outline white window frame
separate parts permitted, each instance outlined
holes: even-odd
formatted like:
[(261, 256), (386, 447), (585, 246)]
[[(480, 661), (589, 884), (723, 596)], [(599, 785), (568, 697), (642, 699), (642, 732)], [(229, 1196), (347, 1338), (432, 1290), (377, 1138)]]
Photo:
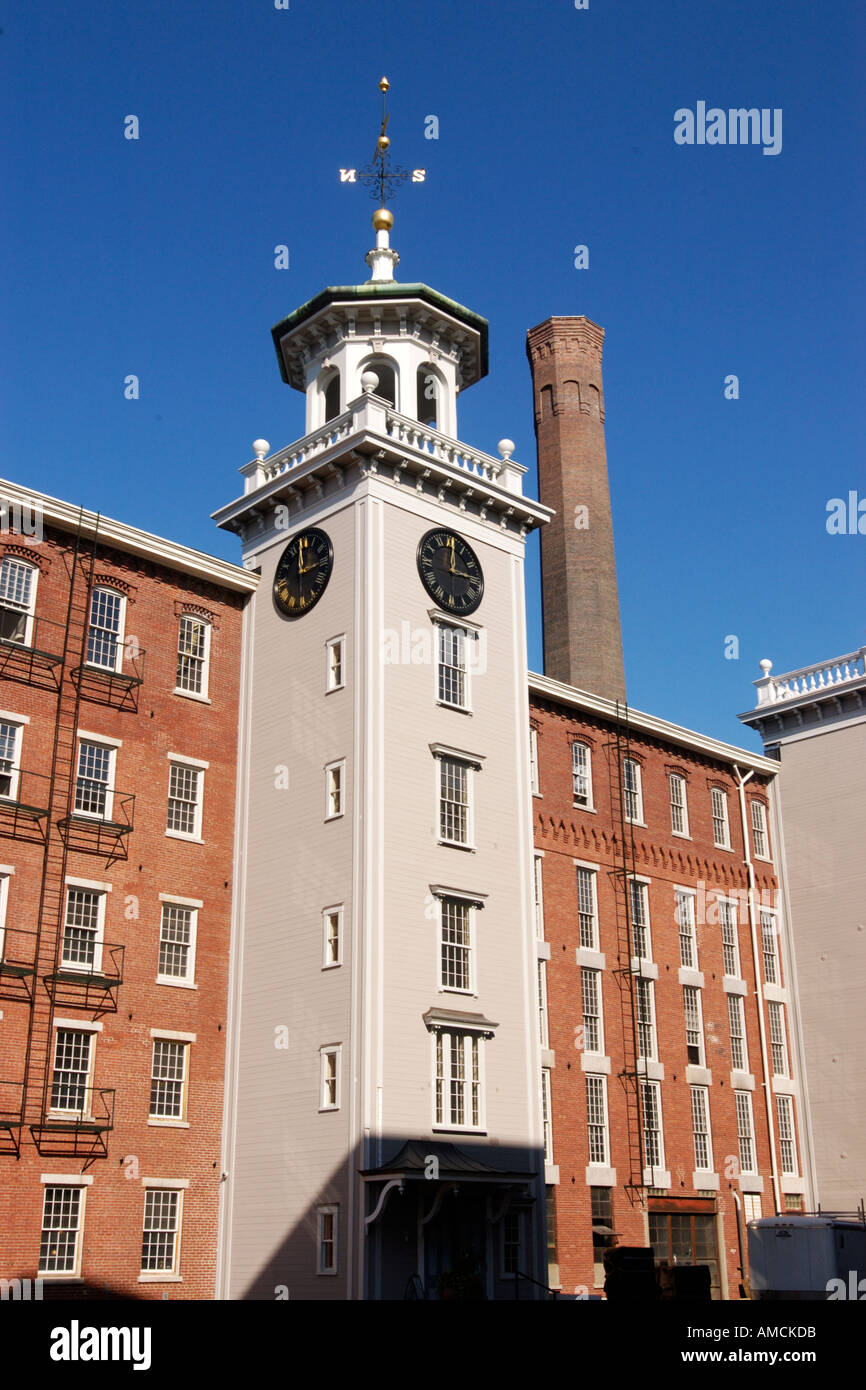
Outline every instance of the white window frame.
[[(118, 673), (122, 670), (124, 650), (127, 597), (119, 590), (108, 584), (99, 584), (91, 590), (88, 608), (87, 631), (87, 648), (88, 654), (85, 664), (91, 669)], [(90, 640), (94, 629), (93, 616), (95, 598), (98, 593), (110, 593), (119, 600), (118, 615), (118, 625), (116, 633), (111, 634), (115, 643), (115, 654), (113, 664), (96, 662), (89, 659)], [(111, 630), (99, 628), (94, 630), (108, 635)]]
[[(60, 969), (88, 974), (99, 974), (102, 968), (105, 931), (105, 923), (108, 889), (105, 885), (98, 885), (94, 883), (66, 878), (64, 882), (63, 911), (63, 920), (60, 935)], [(93, 949), (93, 964), (71, 962), (64, 959), (64, 946), (67, 927), (74, 926), (68, 922), (70, 893), (89, 893), (97, 898), (97, 916)]]
[(546, 960), (542, 958), (537, 958), (537, 1005), (540, 1047), (546, 1051), (549, 1047)]
[[(579, 738), (574, 738), (571, 743), (572, 773), (572, 795), (573, 805), (577, 808), (589, 811), (594, 810), (592, 767), (592, 750), (589, 744)], [(579, 778), (586, 778), (586, 801), (582, 800), (577, 788)], [(578, 748), (582, 750), (581, 756), (575, 752)]]
[[(586, 1084), (585, 1089), (587, 1122), (588, 1162), (589, 1167), (608, 1168), (610, 1163), (609, 1121), (607, 1091), (607, 1079), (604, 1074), (586, 1073)], [(601, 1159), (593, 1158), (591, 1129), (602, 1129), (603, 1155)], [(597, 1096), (600, 1096), (602, 1118), (601, 1125), (592, 1119), (592, 1111), (591, 1090), (595, 1090)]]
[[(96, 1039), (97, 1035), (92, 1026), (81, 1026), (55, 1020), (55, 1026), (53, 1036), (50, 1088), (51, 1097), (49, 1111), (53, 1117), (76, 1115), (83, 1119), (92, 1118), (92, 1104), (93, 1080), (95, 1065)], [(84, 1093), (84, 1105), (80, 1107), (55, 1105), (53, 1097), (58, 1072), (70, 1070), (57, 1067), (60, 1034), (78, 1034), (88, 1039), (87, 1070), (75, 1073), (84, 1079), (78, 1084), (82, 1086)]]
[[(675, 837), (690, 838), (686, 779), (681, 773), (669, 773), (669, 787), (671, 818), (671, 832)], [(678, 803), (675, 798), (675, 787), (679, 788), (682, 800)], [(681, 826), (678, 830), (676, 824), (678, 812), (681, 820)]]
[[(142, 1219), (142, 1245), (139, 1275), (139, 1282), (155, 1282), (179, 1276), (183, 1212), (184, 1189), (175, 1183), (163, 1180), (159, 1182), (147, 1180), (145, 1186)], [(174, 1215), (175, 1224), (171, 1233), (173, 1237), (171, 1266), (156, 1268), (144, 1268), (144, 1242), (147, 1231), (148, 1207), (149, 1201), (158, 1194), (162, 1196), (170, 1195), (176, 1199)], [(163, 1228), (168, 1232), (171, 1228)]]
[(761, 1219), (762, 1213), (762, 1205), (761, 1194), (757, 1193), (743, 1193), (744, 1214), (747, 1223), (753, 1220)]
[[(782, 985), (779, 941), (778, 914), (774, 909), (761, 908), (759, 914), (760, 921), (762, 966), (764, 979), (767, 984)], [(767, 969), (768, 957), (772, 962), (772, 975)], [(771, 949), (767, 950), (767, 942), (769, 938)]]
[[(748, 1041), (746, 1030), (745, 1010), (743, 996), (737, 993), (727, 994), (729, 1034), (731, 1045), (731, 1055), (732, 1069), (747, 1074), (749, 1069)], [(737, 1049), (735, 1042), (741, 1051), (741, 1063), (737, 1063), (736, 1056)], [(735, 1034), (732, 1025), (735, 1019), (740, 1031)]]
[(4, 960), (6, 924), (10, 881), (15, 871), (13, 866), (0, 865), (0, 962)]
[[(317, 1207), (316, 1239), (316, 1274), (323, 1276), (337, 1276), (339, 1267), (339, 1204), (326, 1204)], [(332, 1263), (327, 1264), (324, 1257), (325, 1243), (325, 1217), (331, 1217), (331, 1235), (329, 1243), (332, 1249)]]
[[(690, 1090), (692, 1132), (695, 1161), (695, 1172), (714, 1173), (714, 1165), (710, 1110), (709, 1087), (701, 1085), (691, 1085)], [(705, 1141), (707, 1162), (701, 1164), (699, 1153), (699, 1138)], [(698, 1127), (700, 1121), (705, 1126), (701, 1131)], [(696, 1098), (698, 1103), (696, 1108)]]
[[(446, 708), (472, 713), (471, 671), (475, 662), (470, 657), (469, 643), (480, 640), (474, 627), (467, 627), (457, 620), (450, 620), (446, 617), (436, 614), (433, 618), (433, 635), (435, 650), (434, 670), (435, 686), (434, 692), (436, 704)], [(458, 680), (458, 686), (462, 685), (462, 700), (450, 700), (443, 697), (442, 690), (442, 673), (445, 666), (450, 670), (456, 671), (463, 681)], [(443, 635), (446, 628), (457, 635), (457, 645), (463, 659), (463, 665), (443, 662)]]
[[(341, 1064), (342, 1044), (328, 1044), (320, 1047), (320, 1074), (319, 1113), (336, 1111), (341, 1108)], [(329, 1059), (333, 1059), (333, 1075), (329, 1066)], [(331, 1084), (333, 1081), (333, 1099), (330, 1099)]]
[(332, 821), (342, 818), (345, 814), (346, 786), (346, 759), (337, 759), (325, 765), (325, 821)]
[(635, 890), (640, 901), (645, 918), (642, 928), (645, 938), (644, 943), (647, 950), (643, 953), (635, 950), (634, 959), (652, 962), (652, 941), (651, 920), (649, 896), (649, 881), (637, 875), (630, 875), (627, 880), (628, 885), (628, 910), (631, 929), (632, 945), (636, 945), (634, 941), (635, 928), (633, 907)]
[[(152, 1049), (151, 1054), (150, 1083), (151, 1088), (148, 1101), (148, 1120), (150, 1124), (174, 1125), (185, 1123), (187, 1118), (191, 1050), (192, 1044), (188, 1038), (179, 1038), (172, 1034), (151, 1030)], [(155, 1113), (152, 1108), (153, 1103), (152, 1090), (155, 1081), (165, 1079), (154, 1077), (154, 1070), (157, 1052), (157, 1044), (170, 1044), (182, 1049), (181, 1054), (183, 1061), (183, 1074), (180, 1081), (180, 1110), (178, 1114)], [(177, 1080), (172, 1078), (172, 1084)]]
[(545, 1165), (552, 1165), (554, 1161), (552, 1118), (551, 1074), (549, 1067), (543, 1067), (541, 1075), (542, 1131)]
[[(474, 777), (479, 768), (479, 762), (470, 755), (464, 754), (457, 750), (442, 750), (435, 753), (434, 758), (436, 778), (436, 814), (437, 844), (471, 850), (475, 848), (475, 815)], [(446, 804), (461, 805), (457, 802), (446, 802), (443, 795), (444, 785), (444, 772), (446, 764), (454, 764), (462, 766), (464, 772), (466, 796), (465, 807), (465, 839), (456, 839), (446, 838), (443, 834), (443, 808)]]
[(29, 570), (31, 574), (30, 586), (27, 604), (18, 606), (14, 600), (0, 600), (0, 612), (14, 613), (24, 618), (24, 637), (20, 643), (9, 637), (2, 640), (26, 648), (32, 647), (37, 587), (40, 574), (38, 566), (20, 556), (11, 553), (3, 556), (0, 562), (0, 579), (2, 579), (3, 567), (7, 565)]
[[(705, 1067), (705, 1044), (702, 1011), (701, 989), (696, 986), (684, 985), (683, 990), (683, 999), (686, 1035), (687, 1065)], [(689, 1042), (689, 1031), (698, 1033), (698, 1060), (694, 1061), (688, 1057), (688, 1047), (695, 1045)], [(694, 1002), (697, 1028), (689, 1030), (689, 1010), (687, 1002), (691, 997)]]
[[(193, 900), (166, 894), (159, 894), (160, 922), (158, 944), (156, 984), (178, 987), (195, 987), (195, 978), (198, 913), (202, 905), (201, 900)], [(190, 938), (187, 948), (187, 973), (183, 975), (164, 975), (159, 968), (163, 942), (163, 929), (165, 925), (165, 909), (178, 908), (190, 912)]]
[[(437, 930), (436, 937), (438, 991), (468, 995), (477, 995), (476, 968), (476, 948), (477, 936), (476, 909), (483, 905), (475, 898), (455, 890), (438, 889), (435, 893)], [(467, 914), (468, 944), (464, 947), (467, 963), (468, 985), (464, 987), (447, 983), (445, 977), (443, 922), (443, 905), (447, 900), (463, 907)]]
[(342, 633), (326, 641), (325, 648), (325, 693), (328, 694), (345, 688), (346, 634)]
[[(431, 1030), (433, 1092), (433, 1130), (438, 1131), (479, 1133), (486, 1131), (485, 1110), (485, 1088), (484, 1049), (485, 1035), (478, 1030), (457, 1023)], [(453, 1079), (452, 1055), (457, 1055), (457, 1048), (461, 1048), (463, 1055), (463, 1076), (456, 1078), (463, 1089), (463, 1121), (451, 1121), (450, 1084)], [(438, 1058), (441, 1039), (443, 1068), (442, 1069), (441, 1119), (437, 1109)], [(478, 1123), (472, 1124), (472, 1086), (477, 1084), (477, 1101)], [(477, 1058), (478, 1074), (477, 1079), (472, 1076), (473, 1053)]]
[[(657, 1023), (654, 993), (654, 981), (647, 976), (633, 975), (635, 990), (635, 1016), (637, 1028), (637, 1048), (638, 1060), (645, 1063), (658, 1060), (658, 1044)], [(641, 1046), (641, 1029), (650, 1029), (651, 1053), (646, 1053)], [(639, 1017), (642, 992), (648, 1003), (648, 1018), (643, 1020)]]
[[(642, 770), (641, 765), (635, 758), (623, 758), (622, 763), (621, 776), (624, 819), (628, 823), (641, 826), (645, 826), (642, 787)], [(634, 769), (634, 786), (629, 789), (628, 784), (627, 766)], [(637, 815), (631, 815), (629, 811), (629, 797), (634, 798)]]
[[(202, 842), (203, 809), (205, 775), (210, 763), (174, 753), (168, 753), (169, 771), (165, 835), (170, 838), (175, 838), (191, 842)], [(171, 800), (181, 800), (181, 798), (171, 798), (172, 770), (175, 766), (188, 769), (196, 773), (196, 799), (194, 803), (183, 802), (184, 805), (194, 804), (194, 828), (192, 832), (171, 828), (168, 823)]]
[[(773, 1076), (790, 1079), (790, 1061), (787, 1036), (787, 1027), (784, 1004), (777, 1001), (767, 1001), (768, 1029)], [(775, 1064), (780, 1051), (784, 1070), (779, 1070)]]
[(534, 851), (533, 858), (533, 879), (534, 911), (536, 934), (537, 940), (544, 940), (543, 872), (544, 851)]
[(22, 756), (23, 734), (25, 723), (29, 723), (29, 719), (0, 710), (0, 722), (14, 731), (14, 746), (8, 769), (4, 774), (10, 776), (9, 792), (0, 794), (0, 801), (15, 803), (18, 798)]
[[(577, 899), (578, 939), (581, 948), (599, 951), (599, 921), (597, 891), (597, 879), (598, 869), (578, 862), (575, 866), (576, 876), (575, 880)], [(590, 914), (581, 908), (581, 881), (588, 883), (591, 902), (591, 944), (587, 944), (583, 939), (584, 921)], [(587, 876), (583, 881), (581, 875)]]
[[(722, 945), (723, 969), (725, 977), (738, 979), (742, 978), (742, 966), (740, 952), (738, 929), (739, 908), (736, 900), (727, 898), (720, 895), (718, 899), (720, 933)], [(724, 968), (725, 949), (732, 950), (736, 958), (737, 972), (733, 975)], [(729, 928), (733, 939), (732, 942), (724, 943), (725, 927)]]
[[(641, 1126), (643, 1142), (643, 1155), (645, 1168), (657, 1171), (665, 1171), (665, 1153), (661, 1086), (658, 1081), (640, 1078), (641, 1096)], [(649, 1094), (653, 1096), (653, 1106), (657, 1120), (657, 1128), (652, 1129), (648, 1126), (646, 1098)], [(654, 1162), (649, 1160), (649, 1139), (651, 1134), (656, 1136), (658, 1153)]]
[[(333, 969), (341, 966), (343, 962), (343, 934), (344, 904), (334, 904), (322, 909), (323, 947), (323, 956), (322, 969)], [(333, 939), (336, 943), (336, 958), (332, 958), (331, 943)], [(332, 938), (331, 927), (331, 920), (336, 918), (336, 931)]]
[[(693, 890), (676, 887), (674, 891), (675, 897), (675, 912), (679, 936), (681, 967), (698, 970), (699, 966), (695, 905), (696, 894)], [(684, 915), (683, 905), (687, 905)], [(685, 959), (686, 953), (691, 958)]]
[[(711, 787), (711, 815), (714, 847), (731, 851), (732, 846), (731, 841), (727, 792), (721, 787)], [(723, 838), (719, 838), (719, 831), (717, 827), (717, 822), (721, 822)]]
[[(786, 1177), (799, 1177), (793, 1097), (787, 1094), (779, 1094), (775, 1096), (776, 1104), (777, 1126), (781, 1174)], [(790, 1162), (786, 1164), (787, 1145), (790, 1145)]]
[[(184, 697), (209, 703), (209, 681), (212, 635), (212, 622), (197, 613), (180, 613), (178, 624), (176, 683), (174, 693)], [(201, 658), (193, 658), (181, 651), (181, 638), (184, 622), (198, 623), (204, 630), (204, 650)], [(184, 655), (190, 660), (201, 660), (201, 691), (187, 689), (180, 684), (180, 673), (181, 659)]]
[[(767, 809), (765, 803), (754, 797), (751, 801), (750, 819), (752, 834), (753, 852), (755, 858), (767, 861), (771, 860), (769, 840)], [(759, 842), (763, 842), (763, 849), (758, 849)]]
[[(79, 730), (77, 735), (75, 783), (75, 790), (73, 804), (73, 813), (76, 817), (101, 822), (111, 822), (113, 811), (113, 801), (115, 790), (117, 751), (117, 744), (101, 739), (96, 735), (87, 734)], [(107, 766), (108, 776), (104, 783), (104, 807), (102, 812), (86, 810), (78, 807), (78, 784), (82, 779), (81, 766), (85, 748), (102, 749), (108, 754)], [(88, 782), (102, 784), (100, 779), (84, 778)]]
[[(44, 1189), (40, 1229), (40, 1250), (38, 1260), (37, 1277), (41, 1279), (62, 1281), (79, 1278), (82, 1260), (87, 1188), (93, 1181), (92, 1177), (82, 1177), (77, 1181), (64, 1177), (60, 1180), (47, 1181), (43, 1178)], [(47, 1229), (75, 1231), (74, 1256), (71, 1267), (60, 1270), (46, 1268), (42, 1263), (42, 1244)], [(46, 1208), (49, 1192), (67, 1192), (75, 1190), (79, 1193), (76, 1227), (45, 1228)]]
[(530, 774), (530, 786), (531, 794), (537, 796), (541, 795), (540, 788), (538, 754), (538, 731), (530, 725), (529, 732)]
[[(737, 1128), (740, 1174), (751, 1175), (757, 1174), (757, 1161), (752, 1099), (750, 1091), (734, 1090)], [(743, 1164), (744, 1143), (748, 1145), (750, 1160), (749, 1167)]]
[[(589, 1055), (600, 1056), (605, 1054), (602, 970), (585, 967), (581, 967), (581, 1015), (583, 1030), (584, 1051)], [(587, 1019), (595, 1021), (595, 1030), (597, 1034), (597, 1046), (590, 1046), (589, 1036), (594, 1024), (587, 1024)], [(595, 1007), (596, 1013), (587, 1013), (587, 1002)]]

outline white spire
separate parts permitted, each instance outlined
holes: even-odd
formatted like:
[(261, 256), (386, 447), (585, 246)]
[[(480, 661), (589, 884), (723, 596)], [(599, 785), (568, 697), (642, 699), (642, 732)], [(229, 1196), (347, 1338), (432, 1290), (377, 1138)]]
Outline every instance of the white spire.
[(389, 233), (394, 221), (393, 215), (384, 208), (379, 208), (373, 216), (373, 225), (376, 230), (376, 246), (367, 253), (365, 259), (372, 272), (367, 283), (375, 283), (380, 282), (393, 283), (395, 279), (394, 271), (400, 259), (398, 253), (390, 248)]

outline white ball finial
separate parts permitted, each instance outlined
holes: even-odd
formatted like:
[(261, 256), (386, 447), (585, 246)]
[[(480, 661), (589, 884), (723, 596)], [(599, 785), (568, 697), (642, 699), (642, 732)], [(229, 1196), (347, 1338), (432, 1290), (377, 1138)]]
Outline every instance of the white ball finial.
[(360, 381), (363, 391), (367, 394), (373, 393), (379, 382), (379, 377), (376, 372), (368, 369), (361, 374)]
[(260, 460), (264, 458), (269, 452), (271, 447), (268, 441), (263, 439), (258, 439), (253, 442), (252, 447), (255, 457)]
[(514, 441), (507, 438), (500, 440), (497, 447), (500, 455), (506, 461), (510, 458), (516, 448)]
[(770, 671), (772, 670), (772, 661), (765, 658), (760, 661), (759, 664), (765, 678), (769, 676)]

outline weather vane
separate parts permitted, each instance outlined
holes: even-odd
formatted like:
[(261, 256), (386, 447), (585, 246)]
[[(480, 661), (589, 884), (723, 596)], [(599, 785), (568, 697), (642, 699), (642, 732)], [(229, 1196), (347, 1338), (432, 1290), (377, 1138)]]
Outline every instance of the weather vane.
[(417, 184), (426, 180), (426, 170), (422, 168), (409, 170), (392, 164), (389, 157), (390, 139), (386, 132), (390, 116), (386, 109), (386, 94), (391, 86), (386, 76), (379, 81), (379, 88), (382, 93), (382, 123), (372, 162), (360, 169), (340, 168), (340, 181), (353, 183), (359, 181), (369, 188), (371, 196), (384, 209), (388, 200), (392, 198), (397, 188), (408, 179)]

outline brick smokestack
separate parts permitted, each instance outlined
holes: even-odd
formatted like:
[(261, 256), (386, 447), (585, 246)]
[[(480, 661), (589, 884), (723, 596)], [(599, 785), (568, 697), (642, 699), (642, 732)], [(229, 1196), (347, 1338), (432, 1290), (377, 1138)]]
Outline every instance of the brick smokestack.
[(533, 381), (540, 500), (557, 514), (541, 532), (541, 564), (545, 674), (554, 679), (610, 699), (626, 700), (613, 535), (604, 430), (604, 405), (601, 368), (604, 330), (584, 317), (551, 317), (527, 333), (527, 349)]

